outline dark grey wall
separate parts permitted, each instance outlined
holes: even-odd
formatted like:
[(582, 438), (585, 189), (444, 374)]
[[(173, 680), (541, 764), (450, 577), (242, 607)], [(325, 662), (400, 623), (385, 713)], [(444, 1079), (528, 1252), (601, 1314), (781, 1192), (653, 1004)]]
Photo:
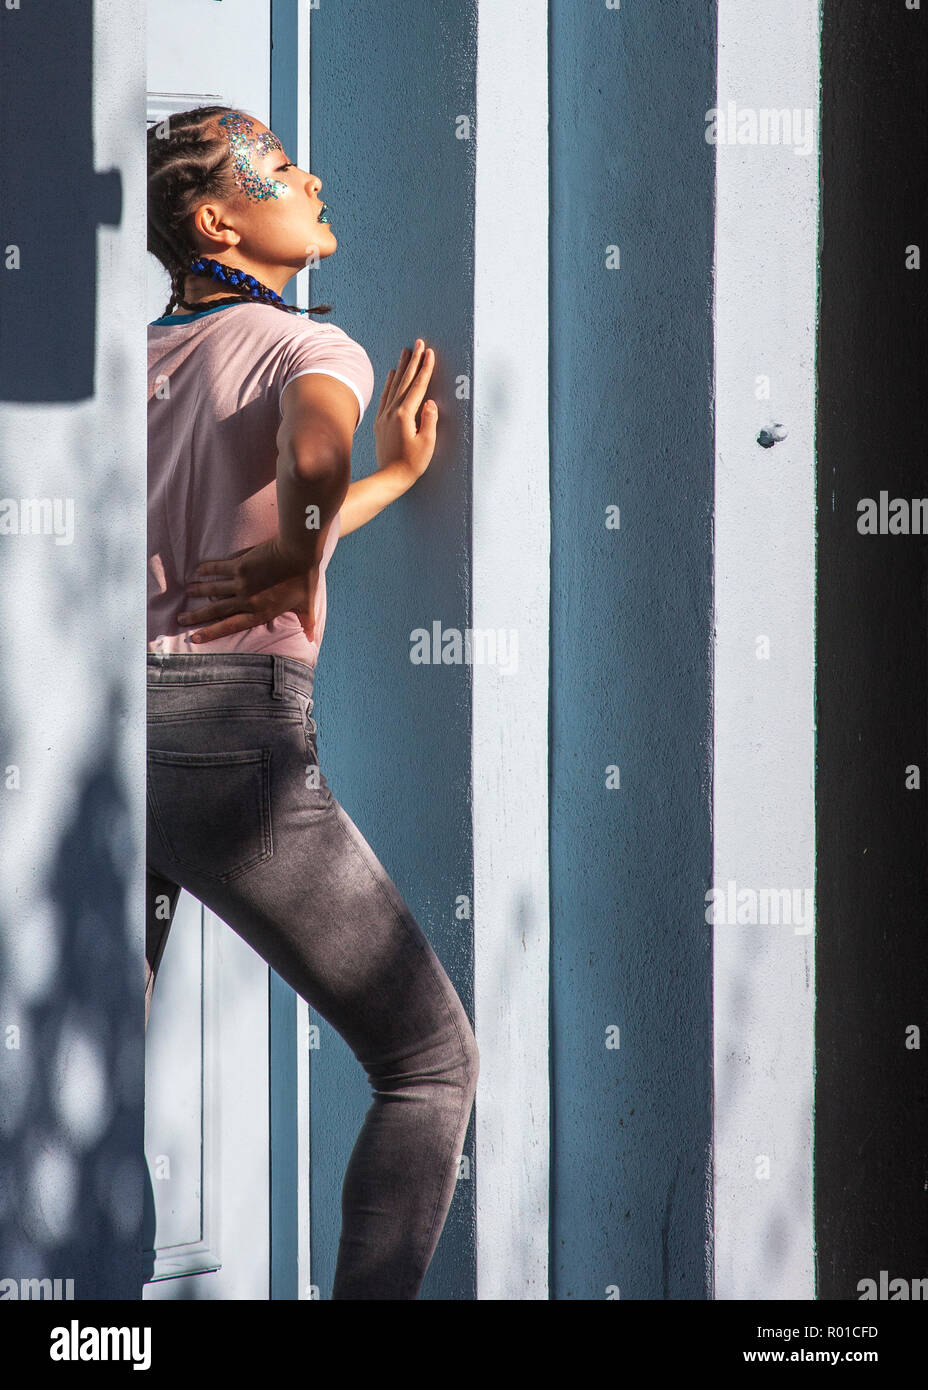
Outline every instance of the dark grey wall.
[[(859, 499), (880, 494), (911, 499), (928, 495), (925, 440), (928, 428), (925, 270), (906, 270), (906, 246), (925, 243), (928, 62), (928, 13), (858, 0), (825, 0), (822, 45), (822, 192), (818, 425), (817, 742), (817, 1003), (815, 1188), (819, 1299), (857, 1299), (862, 1279), (924, 1278), (928, 1259), (928, 1076), (925, 1047), (928, 1025), (928, 808), (928, 710), (928, 552), (923, 535), (861, 535), (857, 529)], [(906, 1048), (906, 1031), (914, 1023), (921, 1031), (921, 1048)], [(918, 766), (921, 788), (906, 790), (906, 768)]]

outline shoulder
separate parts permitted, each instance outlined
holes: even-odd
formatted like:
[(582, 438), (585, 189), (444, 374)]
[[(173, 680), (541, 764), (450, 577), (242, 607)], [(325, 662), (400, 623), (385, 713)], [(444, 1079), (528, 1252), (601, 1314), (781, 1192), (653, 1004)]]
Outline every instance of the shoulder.
[(342, 345), (352, 344), (363, 352), (364, 348), (343, 329), (333, 322), (317, 320), (304, 313), (283, 310), (267, 303), (249, 305), (249, 315), (240, 314), (236, 316), (238, 324), (247, 328), (249, 322), (256, 328), (280, 338), (292, 338), (298, 341), (315, 341), (321, 344)]
[(282, 398), (286, 387), (297, 378), (316, 373), (332, 376), (352, 389), (358, 402), (359, 412), (356, 429), (360, 424), (373, 393), (375, 379), (372, 363), (364, 347), (339, 326), (330, 322), (319, 322), (307, 316), (285, 313), (270, 306), (254, 306), (262, 315), (273, 314), (284, 323), (274, 328), (280, 349), (275, 353), (277, 369), (275, 373), (280, 407), (282, 413)]
[(298, 376), (314, 372), (327, 373), (351, 386), (359, 400), (362, 415), (372, 396), (374, 384), (374, 370), (369, 356), (363, 346), (335, 323), (321, 323), (306, 317), (290, 316), (295, 320), (289, 327), (288, 340), (280, 383), (281, 393), (287, 384)]
[[(306, 315), (288, 312), (263, 304), (250, 306), (253, 316), (253, 326), (279, 343), (292, 348), (294, 353), (301, 357), (326, 358), (343, 358), (362, 366), (370, 366), (370, 359), (362, 344), (336, 323), (318, 321)], [(239, 325), (244, 329), (248, 327), (245, 313), (237, 316)]]
[[(287, 327), (287, 335), (296, 343), (320, 354), (346, 354), (358, 361), (369, 361), (368, 355), (362, 344), (334, 322), (325, 322), (306, 317), (294, 315), (286, 315), (290, 321)], [(283, 317), (281, 311), (272, 311)]]

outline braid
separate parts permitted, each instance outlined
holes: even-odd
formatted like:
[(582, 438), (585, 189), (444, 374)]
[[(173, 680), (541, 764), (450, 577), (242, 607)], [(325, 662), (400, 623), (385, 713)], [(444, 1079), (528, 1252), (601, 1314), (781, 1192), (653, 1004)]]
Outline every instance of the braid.
[(243, 271), (201, 256), (189, 239), (188, 220), (198, 204), (211, 197), (231, 198), (234, 194), (228, 145), (210, 126), (214, 117), (231, 112), (233, 108), (218, 106), (201, 106), (169, 117), (170, 134), (167, 139), (157, 137), (158, 124), (148, 129), (148, 249), (162, 263), (171, 278), (171, 296), (163, 314), (170, 315), (175, 306), (196, 310), (199, 306), (183, 299), (187, 275), (206, 274), (230, 286), (230, 295), (211, 301), (210, 307), (241, 302), (263, 302), (292, 313), (330, 313), (332, 305), (317, 305), (304, 312), (297, 306), (284, 304), (268, 286)]

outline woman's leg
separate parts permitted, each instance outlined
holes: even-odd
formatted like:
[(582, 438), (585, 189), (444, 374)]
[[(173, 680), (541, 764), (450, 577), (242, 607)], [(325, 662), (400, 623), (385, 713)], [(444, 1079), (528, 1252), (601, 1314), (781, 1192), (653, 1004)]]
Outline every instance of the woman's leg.
[(150, 869), (189, 890), (223, 919), (343, 1036), (367, 1072), (374, 1095), (350, 1159), (343, 1188), (343, 1221), (333, 1293), (335, 1299), (416, 1299), (452, 1200), (478, 1073), (478, 1052), (467, 1014), (434, 951), (373, 850), (331, 793), (319, 768), (304, 695), (296, 689), (272, 705), (266, 685), (224, 691), (225, 714), (217, 705), (215, 688), (199, 705), (195, 689), (187, 689), (175, 724), (164, 700), (158, 725), (149, 726)]

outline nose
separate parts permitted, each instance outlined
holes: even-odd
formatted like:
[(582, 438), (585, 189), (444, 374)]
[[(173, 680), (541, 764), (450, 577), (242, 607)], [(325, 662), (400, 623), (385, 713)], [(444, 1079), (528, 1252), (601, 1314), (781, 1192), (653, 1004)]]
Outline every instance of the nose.
[(318, 194), (322, 186), (322, 180), (317, 176), (310, 174), (310, 185), (313, 193)]

